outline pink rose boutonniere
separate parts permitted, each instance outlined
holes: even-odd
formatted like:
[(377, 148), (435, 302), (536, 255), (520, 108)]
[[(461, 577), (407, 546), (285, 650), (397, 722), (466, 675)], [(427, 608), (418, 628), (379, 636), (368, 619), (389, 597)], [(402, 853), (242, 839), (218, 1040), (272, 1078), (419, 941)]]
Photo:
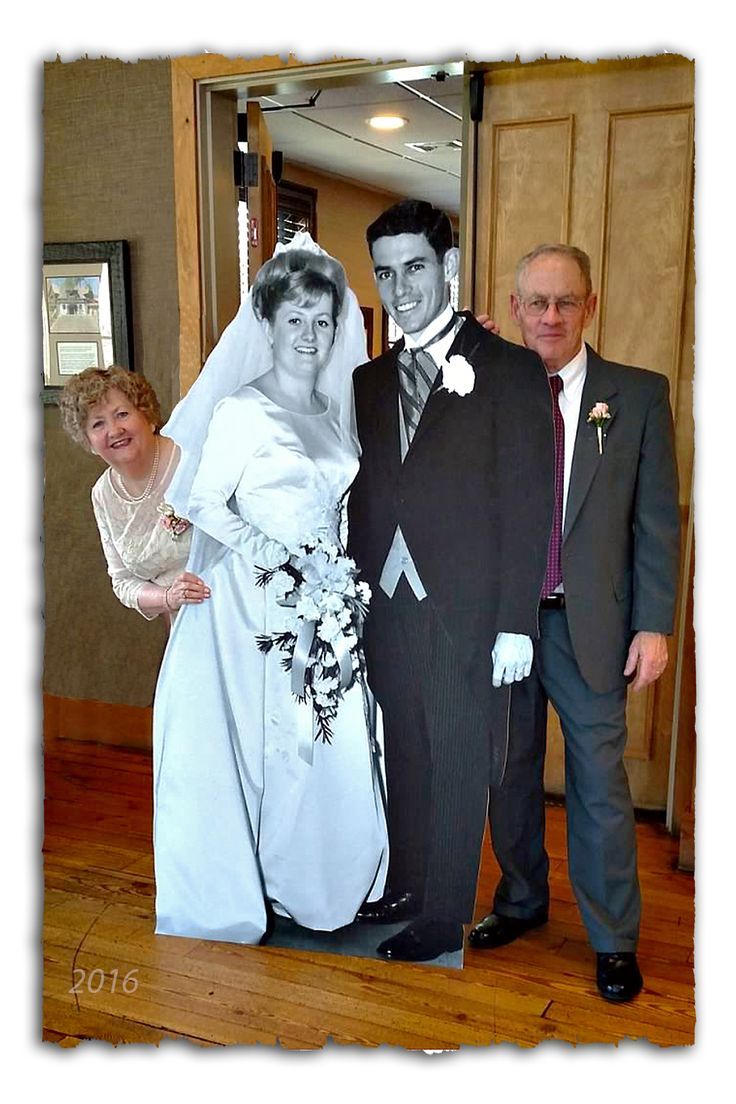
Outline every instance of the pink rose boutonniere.
[(175, 539), (182, 535), (191, 525), (190, 521), (175, 514), (174, 510), (169, 504), (162, 502), (157, 508), (159, 513), (162, 515), (160, 520), (161, 524), (170, 534), (173, 539)]
[(596, 402), (587, 417), (587, 422), (593, 424), (596, 428), (599, 454), (603, 454), (603, 440), (607, 426), (611, 419), (611, 415), (609, 411), (608, 404), (604, 402)]

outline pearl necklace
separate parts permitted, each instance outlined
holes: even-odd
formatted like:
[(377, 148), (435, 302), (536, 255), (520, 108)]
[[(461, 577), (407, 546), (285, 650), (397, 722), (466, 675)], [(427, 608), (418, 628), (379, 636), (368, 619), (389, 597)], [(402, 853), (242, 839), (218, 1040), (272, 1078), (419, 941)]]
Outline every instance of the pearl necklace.
[(150, 474), (144, 490), (140, 495), (133, 495), (128, 489), (121, 474), (117, 471), (116, 474), (122, 488), (129, 501), (136, 503), (143, 501), (150, 495), (156, 479), (159, 464), (160, 448), (159, 436), (155, 436), (155, 445), (154, 458)]

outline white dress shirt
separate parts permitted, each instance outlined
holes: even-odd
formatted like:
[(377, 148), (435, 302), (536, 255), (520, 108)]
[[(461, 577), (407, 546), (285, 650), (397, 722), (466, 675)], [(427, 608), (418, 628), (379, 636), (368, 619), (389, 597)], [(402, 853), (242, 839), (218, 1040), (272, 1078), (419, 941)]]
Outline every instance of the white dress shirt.
[[(454, 312), (452, 305), (448, 303), (444, 310), (422, 331), (415, 334), (404, 334), (405, 347), (410, 350), (425, 346), (432, 340), (432, 335), (440, 333), (445, 326), (449, 324)], [(456, 328), (451, 330), (443, 338), (431, 346), (427, 351), (438, 365), (444, 359), (455, 338)]]
[(562, 525), (564, 529), (568, 494), (575, 442), (578, 427), (583, 388), (587, 372), (587, 350), (584, 342), (580, 350), (558, 373), (563, 385), (559, 398), (559, 406), (563, 418), (565, 433), (563, 491), (563, 510)]

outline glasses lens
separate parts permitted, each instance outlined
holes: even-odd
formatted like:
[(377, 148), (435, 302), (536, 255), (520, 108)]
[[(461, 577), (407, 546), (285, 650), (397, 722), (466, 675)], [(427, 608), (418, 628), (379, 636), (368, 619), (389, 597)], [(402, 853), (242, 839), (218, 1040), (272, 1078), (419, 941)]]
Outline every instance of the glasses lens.
[(584, 301), (574, 298), (564, 298), (559, 300), (549, 299), (542, 297), (533, 297), (524, 301), (524, 305), (528, 313), (533, 316), (541, 316), (545, 314), (551, 304), (554, 304), (561, 315), (571, 315), (577, 312)]

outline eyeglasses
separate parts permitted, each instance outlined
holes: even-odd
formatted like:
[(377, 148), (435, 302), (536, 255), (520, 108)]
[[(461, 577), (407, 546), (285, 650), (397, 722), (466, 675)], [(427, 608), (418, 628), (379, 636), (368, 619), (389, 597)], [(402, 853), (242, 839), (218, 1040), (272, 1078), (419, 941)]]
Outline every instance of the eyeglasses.
[(553, 299), (537, 296), (519, 300), (527, 313), (533, 316), (541, 316), (545, 314), (551, 304), (555, 305), (560, 314), (564, 316), (574, 315), (588, 300), (571, 297), (566, 297), (559, 299)]

